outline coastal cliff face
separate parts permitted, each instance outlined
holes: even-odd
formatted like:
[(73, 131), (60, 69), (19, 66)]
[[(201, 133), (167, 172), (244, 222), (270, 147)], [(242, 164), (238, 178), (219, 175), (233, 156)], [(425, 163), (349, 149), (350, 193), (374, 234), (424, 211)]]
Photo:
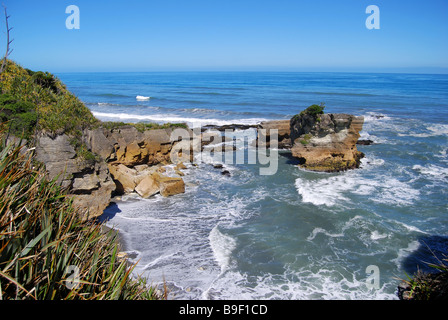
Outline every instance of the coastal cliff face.
[[(44, 164), (49, 178), (54, 179), (69, 191), (69, 196), (73, 198), (74, 204), (86, 218), (94, 218), (102, 214), (104, 209), (109, 205), (112, 195), (136, 192), (143, 197), (148, 197), (160, 192), (164, 197), (184, 192), (186, 188), (181, 177), (170, 177), (163, 175), (163, 168), (157, 165), (171, 164), (171, 154), (174, 146), (181, 140), (171, 140), (172, 129), (157, 129), (141, 132), (132, 126), (123, 126), (115, 129), (100, 128), (83, 130), (82, 140), (91, 156), (87, 159), (77, 154), (69, 136), (65, 134), (53, 136), (41, 133), (36, 140), (36, 160)], [(176, 168), (177, 172), (184, 167), (180, 164)]]
[(322, 114), (318, 115), (302, 114), (292, 118), (290, 122), (290, 131), (292, 146), (291, 151), (293, 156), (300, 160), (300, 166), (306, 169), (314, 171), (335, 172), (359, 167), (360, 159), (365, 155), (357, 150), (356, 144), (360, 136), (359, 133), (363, 126), (364, 118), (346, 114)]
[[(145, 130), (141, 131), (131, 125), (123, 125), (112, 129), (101, 126), (97, 128), (84, 130), (81, 139), (88, 156), (80, 156), (77, 152), (71, 137), (65, 134), (53, 135), (42, 133), (36, 138), (36, 160), (44, 164), (50, 179), (56, 179), (63, 187), (67, 188), (79, 212), (90, 218), (98, 217), (109, 204), (112, 196), (134, 192), (145, 198), (160, 193), (163, 197), (185, 192), (181, 169), (186, 169), (182, 162), (192, 162), (193, 154), (182, 154), (182, 149), (202, 148), (212, 140), (203, 136), (199, 146), (194, 146), (193, 134), (190, 129), (190, 139), (180, 136), (172, 140), (173, 128)], [(301, 161), (301, 166), (310, 170), (331, 172), (345, 170), (358, 167), (363, 154), (357, 151), (356, 146), (363, 123), (363, 118), (345, 114), (328, 114), (316, 116), (305, 114), (296, 116), (290, 120), (270, 121), (261, 123), (258, 127), (258, 141), (266, 141), (268, 148), (273, 140), (272, 129), (278, 129), (277, 143), (279, 148), (291, 149), (292, 155)], [(163, 166), (173, 162), (178, 165), (174, 168), (175, 176), (166, 176)]]
[(272, 121), (266, 121), (261, 123), (258, 127), (258, 141), (265, 141), (267, 147), (270, 147), (270, 143), (273, 138), (271, 135), (272, 129), (277, 129), (277, 142), (278, 148), (283, 149), (287, 149), (291, 148), (290, 129), (290, 120), (274, 120)]

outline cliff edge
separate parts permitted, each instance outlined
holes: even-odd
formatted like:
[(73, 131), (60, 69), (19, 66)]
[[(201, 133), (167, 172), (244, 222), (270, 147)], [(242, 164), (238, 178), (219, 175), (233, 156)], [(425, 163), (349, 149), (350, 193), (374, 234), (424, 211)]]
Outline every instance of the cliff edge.
[(358, 151), (356, 145), (360, 136), (359, 133), (362, 129), (364, 118), (361, 116), (357, 116), (346, 114), (323, 114), (323, 108), (317, 112), (307, 112), (308, 109), (292, 118), (290, 122), (290, 135), (292, 146), (291, 151), (293, 156), (299, 159), (301, 167), (312, 171), (335, 172), (358, 168), (360, 164), (360, 160), (364, 157), (363, 153)]

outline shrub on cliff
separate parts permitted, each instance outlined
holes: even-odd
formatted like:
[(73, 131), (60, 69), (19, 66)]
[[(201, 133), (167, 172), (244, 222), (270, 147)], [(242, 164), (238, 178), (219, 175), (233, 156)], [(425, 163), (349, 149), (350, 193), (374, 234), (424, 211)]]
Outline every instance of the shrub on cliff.
[(0, 76), (0, 93), (19, 104), (32, 105), (37, 116), (37, 122), (28, 122), (30, 126), (37, 126), (37, 129), (53, 133), (66, 133), (74, 136), (79, 135), (83, 129), (99, 122), (90, 111), (78, 98), (68, 91), (65, 85), (55, 76), (47, 72), (35, 72), (24, 68), (12, 61), (8, 60), (5, 69)]
[(433, 273), (425, 273), (420, 270), (413, 275), (412, 277), (408, 276), (408, 280), (402, 280), (402, 282), (398, 289), (398, 295), (401, 300), (448, 300), (448, 257), (445, 256), (445, 258), (441, 260), (436, 264), (427, 264), (436, 271)]
[(318, 116), (324, 114), (324, 111), (325, 107), (324, 103), (319, 104), (321, 105), (314, 104), (302, 111), (298, 114), (294, 115), (291, 119), (291, 123), (295, 122), (300, 118), (306, 115), (312, 116), (316, 121), (320, 122), (320, 117)]
[(19, 101), (7, 94), (0, 94), (0, 123), (4, 123), (4, 125), (8, 127), (8, 132), (20, 138), (29, 139), (33, 133), (35, 127), (37, 123), (37, 114), (35, 108), (33, 104), (27, 102)]
[(76, 213), (71, 201), (54, 181), (48, 181), (45, 177), (44, 171), (33, 167), (31, 151), (26, 151), (11, 144), (7, 145), (2, 141), (0, 145), (0, 299), (130, 299), (159, 299), (153, 288), (148, 288), (143, 280), (131, 280), (132, 267), (128, 267), (127, 262), (118, 258), (118, 245), (114, 234), (102, 232), (100, 225), (84, 221)]
[(321, 114), (324, 114), (325, 105), (322, 102), (320, 105), (314, 104), (308, 107), (308, 108), (304, 110), (299, 114), (302, 116), (308, 114), (306, 115), (310, 115), (316, 117)]

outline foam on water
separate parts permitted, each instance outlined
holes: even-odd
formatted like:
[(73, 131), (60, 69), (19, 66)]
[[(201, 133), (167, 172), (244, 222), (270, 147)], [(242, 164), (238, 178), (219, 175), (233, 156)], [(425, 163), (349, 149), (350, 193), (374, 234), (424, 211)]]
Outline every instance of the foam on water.
[(390, 289), (388, 284), (384, 284), (377, 290), (368, 289), (366, 285), (366, 277), (362, 275), (357, 276), (353, 275), (350, 277), (334, 270), (322, 268), (317, 271), (311, 271), (308, 269), (298, 270), (298, 271), (287, 268), (284, 274), (267, 274), (254, 277), (234, 271), (228, 271), (214, 282), (207, 292), (208, 294), (205, 298), (211, 299), (254, 300), (264, 299), (301, 300), (397, 300), (397, 295), (389, 293)]
[[(297, 178), (295, 184), (297, 190), (303, 202), (311, 203), (317, 206), (325, 205), (329, 207), (351, 202), (351, 195), (357, 195), (368, 196), (369, 200), (392, 205), (411, 205), (420, 196), (420, 191), (412, 187), (410, 183), (403, 182), (391, 176), (384, 176), (364, 177), (361, 171), (353, 171), (327, 177), (323, 174), (316, 179)], [(380, 166), (384, 164), (383, 159), (370, 160), (369, 167)]]
[(209, 238), (210, 244), (214, 254), (216, 260), (221, 268), (221, 272), (224, 272), (230, 264), (230, 259), (232, 252), (236, 247), (236, 240), (229, 236), (224, 234), (219, 230), (218, 226), (215, 226), (210, 233)]
[(313, 229), (312, 233), (307, 239), (307, 241), (313, 241), (317, 234), (321, 233), (329, 237), (343, 237), (344, 235), (343, 233), (339, 233), (335, 234), (330, 233), (324, 229), (322, 228), (317, 228)]
[(431, 178), (440, 179), (447, 179), (448, 177), (448, 168), (439, 166), (432, 164), (431, 164), (423, 166), (421, 165), (414, 165), (411, 169), (418, 171), (422, 174), (426, 176), (430, 176)]
[(198, 125), (198, 124), (205, 125), (220, 125), (218, 126), (234, 124), (251, 125), (255, 125), (268, 119), (264, 118), (258, 118), (236, 119), (232, 119), (224, 120), (209, 118), (199, 118), (185, 117), (173, 114), (145, 115), (139, 114), (117, 113), (108, 113), (102, 112), (92, 111), (93, 115), (101, 120), (124, 120), (145, 121), (168, 122), (183, 123), (185, 122), (191, 126)]
[[(365, 76), (369, 87), (360, 89), (361, 94), (353, 94), (355, 87), (362, 83), (337, 79), (346, 89), (331, 88), (336, 81), (322, 82), (312, 75), (307, 82), (307, 75), (296, 74), (276, 85), (251, 86), (259, 82), (259, 75), (242, 83), (221, 80), (236, 80), (220, 74), (210, 82), (207, 75), (193, 76), (194, 82), (180, 74), (173, 76), (165, 74), (157, 85), (135, 85), (134, 74), (130, 77), (132, 85), (95, 101), (88, 91), (86, 97), (95, 116), (103, 120), (170, 122), (186, 122), (190, 124), (254, 124), (271, 119), (288, 119), (303, 108), (291, 101), (315, 102), (317, 93), (329, 93), (328, 112), (364, 114), (364, 123), (361, 138), (375, 141), (373, 146), (358, 146), (367, 156), (361, 160), (361, 169), (334, 174), (319, 174), (298, 169), (281, 157), (278, 174), (261, 178), (251, 166), (225, 162), (224, 153), (203, 153), (198, 167), (190, 167), (183, 178), (187, 186), (185, 194), (165, 198), (159, 195), (142, 201), (136, 194), (123, 196), (110, 223), (117, 225), (133, 262), (140, 261), (134, 273), (144, 275), (153, 283), (162, 283), (164, 278), (172, 290), (172, 299), (394, 299), (397, 282), (392, 278), (401, 275), (403, 261), (419, 248), (418, 237), (447, 232), (445, 222), (446, 205), (443, 199), (448, 175), (446, 138), (448, 131), (443, 111), (434, 122), (430, 106), (425, 105), (426, 98), (419, 94), (425, 90), (412, 90), (415, 100), (403, 95), (385, 75)], [(371, 291), (366, 285), (366, 265), (378, 265), (381, 271), (381, 288)], [(136, 102), (133, 92), (151, 92), (151, 102)], [(383, 78), (387, 80), (387, 89), (371, 87)], [(245, 132), (235, 132), (235, 142), (241, 142)], [(304, 83), (311, 86), (317, 85), (323, 88), (302, 88)], [(438, 100), (446, 97), (445, 91), (440, 90)], [(174, 175), (173, 167), (168, 167), (168, 175)], [(222, 170), (230, 171), (230, 177), (221, 174)], [(300, 96), (292, 96), (294, 90), (301, 91)], [(222, 169), (214, 167), (209, 164), (223, 164)], [(272, 79), (273, 75), (266, 74), (264, 80)], [(115, 92), (104, 88), (103, 92)], [(155, 101), (158, 106), (149, 105)]]

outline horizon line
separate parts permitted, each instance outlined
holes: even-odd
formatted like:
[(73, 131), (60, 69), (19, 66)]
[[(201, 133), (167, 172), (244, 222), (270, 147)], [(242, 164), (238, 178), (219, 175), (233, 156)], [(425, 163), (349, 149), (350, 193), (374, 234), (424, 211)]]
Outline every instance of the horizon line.
[(266, 69), (250, 68), (247, 69), (243, 68), (177, 68), (161, 68), (137, 70), (136, 69), (118, 70), (103, 70), (99, 69), (95, 70), (91, 70), (87, 69), (83, 70), (71, 70), (49, 71), (52, 73), (129, 73), (156, 73), (160, 72), (167, 73), (185, 73), (189, 72), (204, 73), (215, 73), (219, 72), (224, 73), (236, 73), (240, 72), (253, 73), (354, 73), (385, 74), (416, 74), (439, 75), (448, 75), (448, 68), (434, 68), (422, 67), (420, 68), (381, 68), (369, 70), (370, 69), (358, 70), (354, 69), (340, 70), (328, 68), (330, 70), (317, 70), (319, 69), (308, 70), (297, 68), (291, 68), (291, 70), (284, 68), (270, 68)]

